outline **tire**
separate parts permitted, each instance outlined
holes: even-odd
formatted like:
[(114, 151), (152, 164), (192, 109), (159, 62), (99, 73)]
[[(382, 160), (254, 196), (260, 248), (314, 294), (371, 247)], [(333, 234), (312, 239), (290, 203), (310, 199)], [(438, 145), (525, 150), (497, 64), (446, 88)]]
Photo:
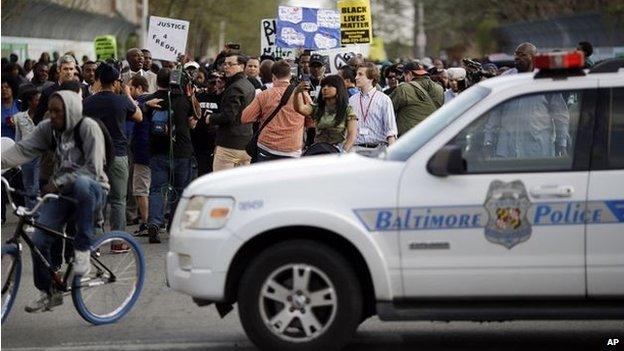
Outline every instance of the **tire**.
[(2, 264), (2, 295), (1, 318), (1, 323), (3, 324), (10, 312), (16, 298), (20, 282), (22, 265), (21, 260), (20, 250), (17, 244), (7, 244), (2, 246), (1, 250)]
[[(119, 231), (114, 231), (108, 233), (96, 240), (92, 246), (91, 263), (91, 271), (86, 277), (78, 276), (74, 277), (72, 288), (72, 298), (75, 308), (83, 319), (95, 325), (107, 324), (116, 322), (131, 310), (140, 295), (144, 282), (146, 269), (144, 255), (139, 243), (130, 234)], [(124, 243), (130, 248), (130, 252), (116, 253), (111, 250), (112, 243), (117, 244)], [(97, 261), (103, 263), (115, 276), (116, 280), (111, 281), (109, 273)]]
[(248, 337), (258, 347), (263, 350), (295, 350), (299, 351), (314, 350), (339, 350), (350, 340), (359, 324), (362, 313), (362, 295), (359, 281), (350, 264), (340, 253), (326, 245), (308, 240), (292, 240), (268, 248), (252, 261), (243, 275), (238, 290), (238, 300), (240, 319)]

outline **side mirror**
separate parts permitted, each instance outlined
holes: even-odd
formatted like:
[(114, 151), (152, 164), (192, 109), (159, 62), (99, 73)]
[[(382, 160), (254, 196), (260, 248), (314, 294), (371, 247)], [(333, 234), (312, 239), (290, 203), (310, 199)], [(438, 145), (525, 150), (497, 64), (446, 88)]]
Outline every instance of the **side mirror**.
[(455, 145), (447, 145), (435, 153), (429, 161), (427, 165), (427, 170), (433, 175), (441, 177), (447, 176), (450, 174), (464, 174), (467, 168), (466, 163), (462, 156), (461, 148)]

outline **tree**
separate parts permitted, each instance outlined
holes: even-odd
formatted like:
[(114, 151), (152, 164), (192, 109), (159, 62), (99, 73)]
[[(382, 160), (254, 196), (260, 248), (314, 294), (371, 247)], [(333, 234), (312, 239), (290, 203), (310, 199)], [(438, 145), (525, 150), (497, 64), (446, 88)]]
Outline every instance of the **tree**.
[(260, 55), (260, 20), (264, 18), (274, 18), (277, 12), (278, 0), (249, 1), (241, 0), (150, 0), (150, 15), (160, 16), (186, 20), (190, 22), (189, 33), (187, 44), (187, 51), (194, 56), (201, 56), (206, 55), (209, 49), (221, 50), (218, 46), (221, 21), (225, 21), (225, 42), (235, 42), (240, 43), (244, 53), (251, 55)]

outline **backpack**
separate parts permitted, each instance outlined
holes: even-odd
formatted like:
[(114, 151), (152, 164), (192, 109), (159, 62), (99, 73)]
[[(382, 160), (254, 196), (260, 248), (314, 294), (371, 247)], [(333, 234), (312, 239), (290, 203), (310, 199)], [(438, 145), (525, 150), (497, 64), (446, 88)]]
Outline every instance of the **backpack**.
[[(73, 134), (75, 145), (78, 148), (82, 151), (83, 141), (80, 135), (80, 127), (83, 121), (88, 118), (96, 122), (102, 132), (104, 138), (105, 148), (105, 158), (104, 171), (108, 172), (110, 166), (113, 162), (116, 155), (115, 152), (115, 147), (111, 136), (107, 128), (102, 121), (96, 118), (83, 117), (75, 126), (73, 130)], [(56, 149), (56, 142), (53, 137), (54, 143), (54, 149)]]
[(150, 131), (152, 135), (157, 136), (168, 136), (169, 128), (168, 126), (170, 117), (168, 110), (152, 110), (151, 126)]

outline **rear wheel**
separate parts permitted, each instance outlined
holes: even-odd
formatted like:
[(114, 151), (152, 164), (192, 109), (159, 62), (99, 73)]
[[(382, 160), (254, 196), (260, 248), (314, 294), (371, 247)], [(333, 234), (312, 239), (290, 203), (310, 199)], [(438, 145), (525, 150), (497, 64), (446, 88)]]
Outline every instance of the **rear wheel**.
[(15, 244), (2, 245), (1, 251), (2, 287), (1, 323), (4, 323), (11, 309), (17, 295), (18, 290), (21, 277), (21, 259), (19, 247)]
[(129, 312), (139, 297), (145, 277), (145, 264), (143, 252), (138, 242), (127, 233), (118, 231), (108, 233), (92, 244), (91, 261), (91, 271), (87, 276), (75, 276), (72, 287), (72, 298), (76, 309), (85, 320), (95, 325), (113, 323)]
[(249, 338), (262, 350), (330, 350), (339, 349), (349, 341), (358, 325), (362, 314), (362, 298), (360, 284), (351, 266), (340, 253), (326, 245), (306, 240), (294, 240), (270, 247), (253, 260), (244, 274), (239, 287), (238, 299), (240, 319)]

